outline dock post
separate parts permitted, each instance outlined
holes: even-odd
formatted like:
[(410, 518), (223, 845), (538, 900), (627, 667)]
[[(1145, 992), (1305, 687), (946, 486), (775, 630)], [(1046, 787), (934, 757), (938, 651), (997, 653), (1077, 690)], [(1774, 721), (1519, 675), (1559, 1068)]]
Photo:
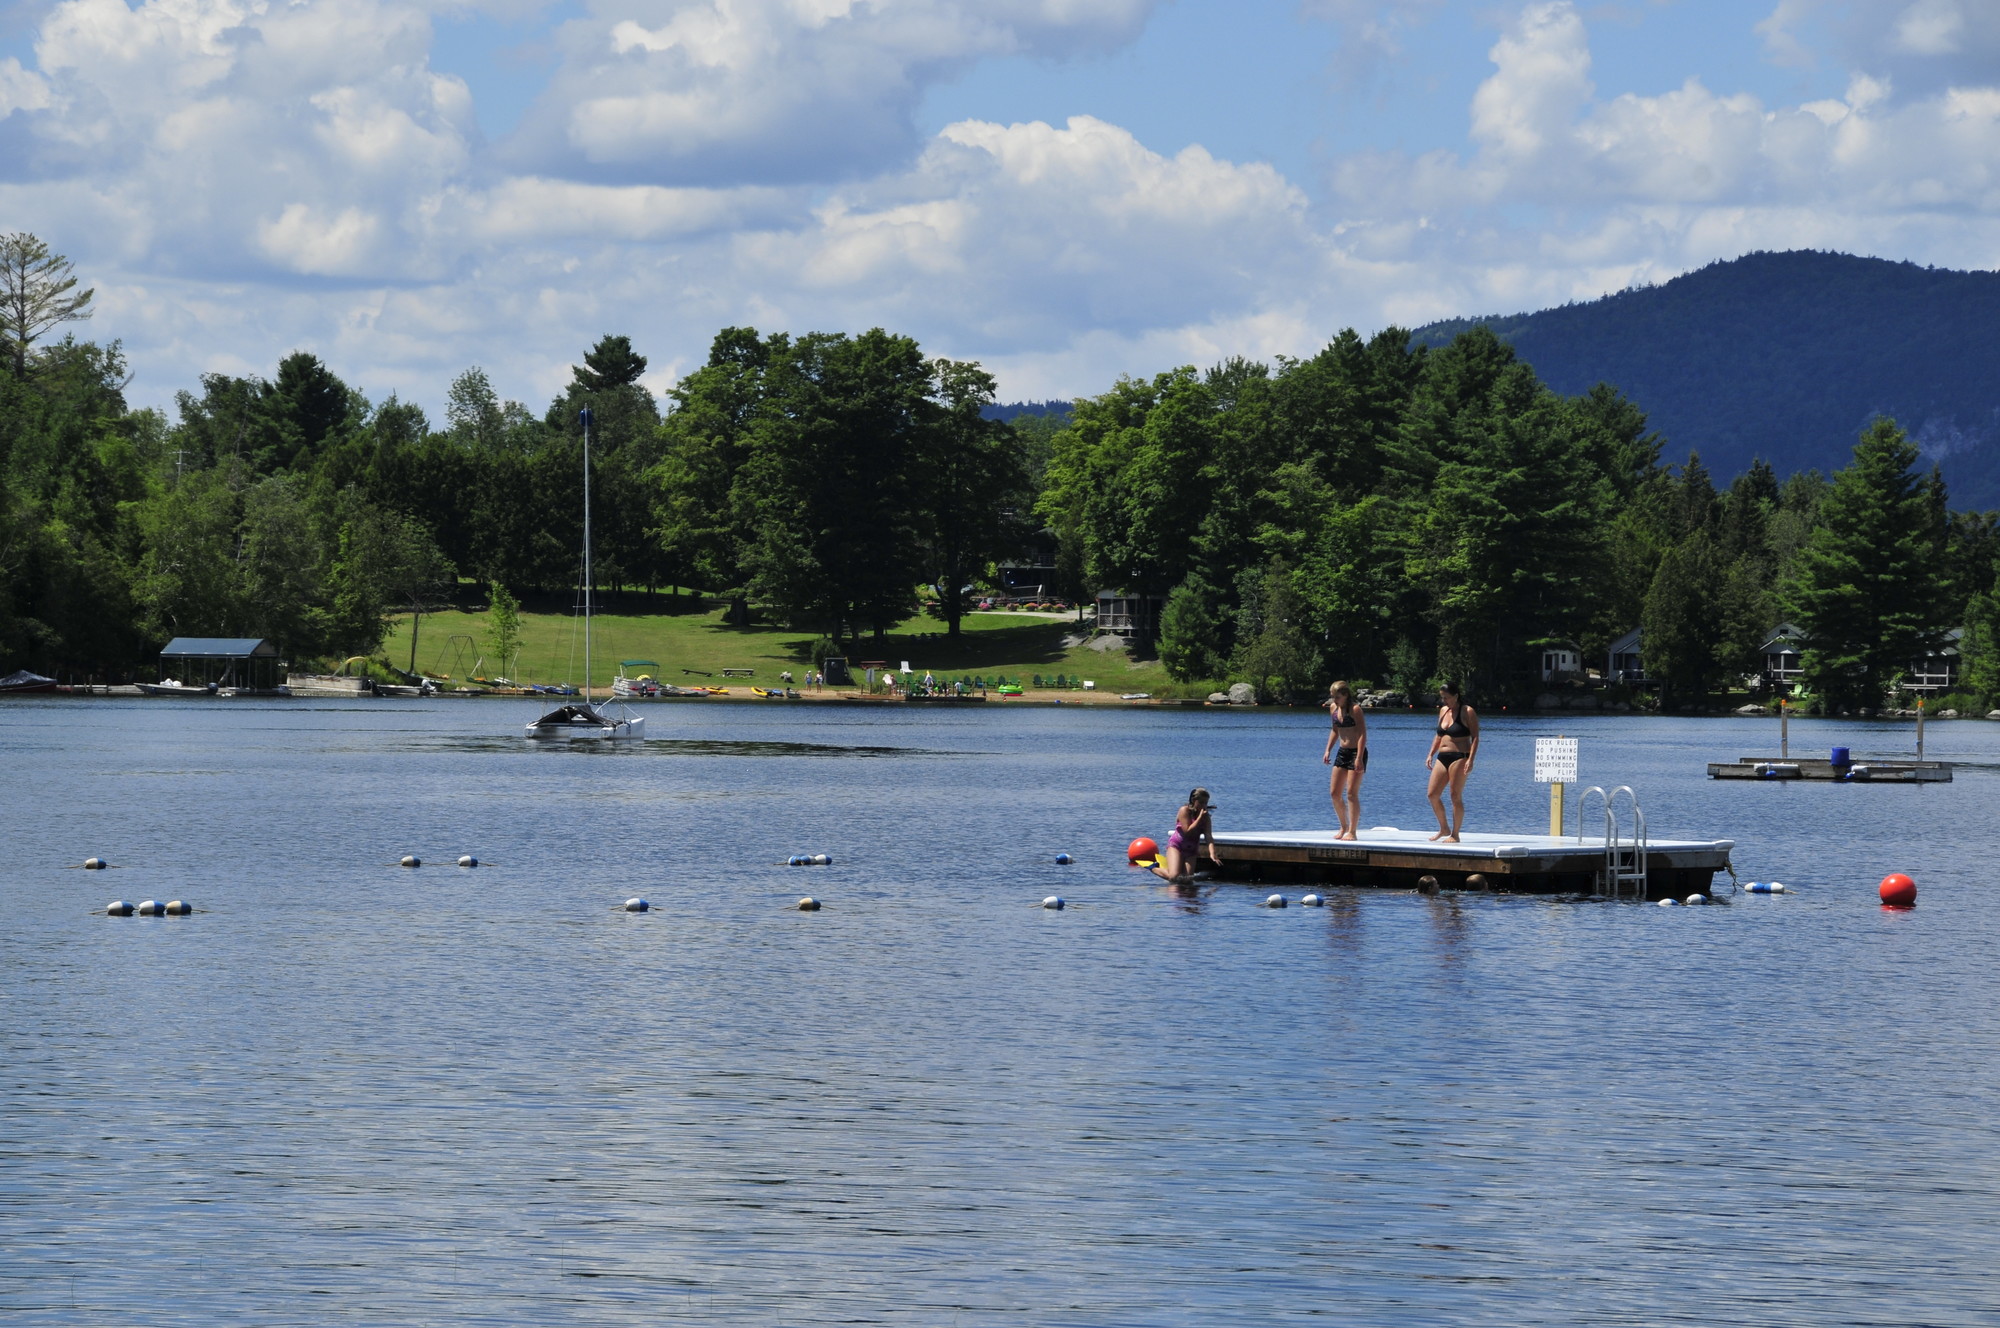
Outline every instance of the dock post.
[(1552, 838), (1561, 838), (1564, 832), (1565, 816), (1565, 785), (1559, 781), (1550, 783), (1550, 824), (1549, 833)]
[(1918, 761), (1923, 761), (1925, 756), (1924, 725), (1925, 699), (1922, 695), (1916, 699), (1917, 712), (1916, 723), (1916, 752)]
[(1788, 749), (1788, 700), (1781, 696), (1779, 700), (1781, 727), (1781, 748), (1780, 753), (1781, 759), (1787, 759), (1789, 754)]

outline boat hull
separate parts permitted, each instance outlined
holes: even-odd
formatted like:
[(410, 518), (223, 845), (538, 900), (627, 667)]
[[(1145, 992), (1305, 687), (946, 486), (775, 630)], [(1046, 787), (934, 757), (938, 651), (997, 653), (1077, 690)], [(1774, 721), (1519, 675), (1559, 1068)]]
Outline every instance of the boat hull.
[(585, 706), (571, 705), (562, 707), (525, 726), (524, 735), (531, 740), (554, 741), (598, 741), (643, 740), (646, 720), (643, 716), (608, 716)]

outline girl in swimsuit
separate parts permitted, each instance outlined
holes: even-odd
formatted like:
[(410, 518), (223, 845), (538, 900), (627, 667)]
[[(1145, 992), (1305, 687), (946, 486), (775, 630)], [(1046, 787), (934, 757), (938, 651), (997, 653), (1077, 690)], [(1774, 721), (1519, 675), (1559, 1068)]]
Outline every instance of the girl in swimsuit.
[[(1426, 764), (1429, 770), (1428, 795), (1439, 825), (1439, 831), (1430, 839), (1447, 842), (1458, 842), (1464, 819), (1463, 788), (1471, 771), (1479, 742), (1479, 721), (1476, 712), (1463, 701), (1456, 683), (1446, 682), (1439, 687), (1439, 708), (1437, 726)], [(1447, 821), (1443, 798), (1447, 786), (1451, 795), (1452, 817)]]
[(1331, 685), (1327, 704), (1331, 714), (1331, 729), (1322, 762), (1332, 766), (1330, 793), (1341, 828), (1337, 839), (1354, 840), (1358, 838), (1359, 810), (1358, 791), (1368, 760), (1366, 720), (1355, 704), (1347, 682), (1337, 681)]
[(1177, 882), (1192, 879), (1195, 864), (1205, 845), (1210, 861), (1219, 866), (1220, 861), (1212, 839), (1212, 825), (1209, 792), (1203, 788), (1195, 788), (1190, 793), (1188, 803), (1178, 810), (1175, 827), (1168, 837), (1164, 867), (1156, 866), (1152, 870), (1164, 879)]

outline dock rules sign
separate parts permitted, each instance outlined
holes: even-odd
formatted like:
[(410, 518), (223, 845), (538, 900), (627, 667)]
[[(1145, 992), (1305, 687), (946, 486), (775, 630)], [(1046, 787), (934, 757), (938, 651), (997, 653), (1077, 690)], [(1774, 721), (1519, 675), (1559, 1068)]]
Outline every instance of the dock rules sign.
[(1544, 783), (1574, 783), (1578, 781), (1578, 739), (1563, 737), (1544, 737), (1536, 739), (1534, 767), (1534, 781)]

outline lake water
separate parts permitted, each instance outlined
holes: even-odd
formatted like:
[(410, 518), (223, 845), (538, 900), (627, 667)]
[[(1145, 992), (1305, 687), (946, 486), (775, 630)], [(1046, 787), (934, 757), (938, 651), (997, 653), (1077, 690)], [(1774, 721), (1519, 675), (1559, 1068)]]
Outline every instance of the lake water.
[[(1698, 910), (1533, 898), (1336, 891), (1327, 910), (1257, 908), (1265, 890), (1225, 884), (1184, 899), (1122, 864), (1127, 839), (1162, 832), (1191, 783), (1214, 789), (1222, 828), (1331, 826), (1316, 714), (654, 704), (643, 747), (545, 750), (515, 738), (532, 702), (9, 701), (1, 705), (0, 1324), (1105, 1324), (1992, 1324), (2000, 1319), (2000, 980), (1993, 971), (2000, 723), (1934, 724), (1930, 754), (1967, 763), (1949, 786), (1711, 784), (1704, 761), (1776, 750), (1774, 721), (1491, 717), (1469, 797), (1471, 829), (1543, 828), (1546, 792), (1529, 781), (1532, 735), (1579, 735), (1584, 783), (1634, 784), (1657, 837), (1731, 837), (1742, 878), (1783, 880), (1798, 892)], [(1363, 823), (1421, 826), (1425, 717), (1376, 715)], [(1793, 750), (1909, 751), (1908, 726), (1794, 722)], [(93, 917), (110, 897), (191, 899), (193, 919)], [(1882, 911), (1874, 885), (1890, 869), (1920, 881), (1915, 911)], [(817, 850), (834, 866), (793, 870), (785, 857)], [(635, 893), (659, 905), (650, 916), (614, 911)]]

